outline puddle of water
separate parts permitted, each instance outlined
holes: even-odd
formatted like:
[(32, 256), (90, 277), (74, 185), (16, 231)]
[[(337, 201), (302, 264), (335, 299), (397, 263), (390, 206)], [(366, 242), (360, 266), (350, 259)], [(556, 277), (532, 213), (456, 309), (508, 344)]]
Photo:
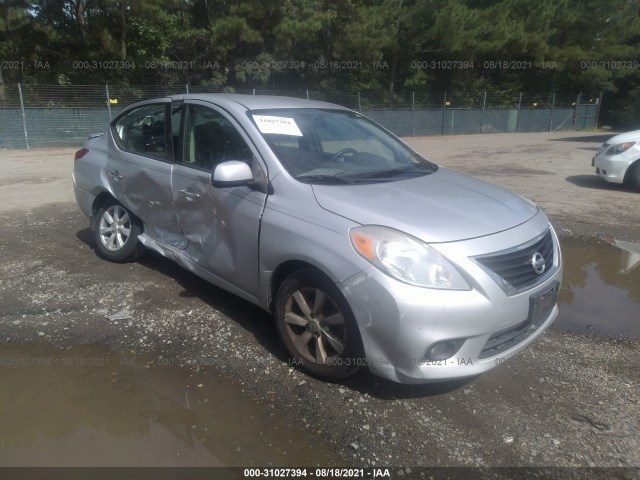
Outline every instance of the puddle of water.
[[(158, 361), (152, 362), (130, 354), (118, 354), (101, 347), (77, 347), (67, 350), (32, 345), (21, 347), (0, 346), (0, 466), (277, 466), (324, 465), (335, 464), (330, 447), (318, 436), (286, 425), (286, 412), (277, 413), (267, 405), (258, 404), (243, 393), (241, 387), (202, 372), (193, 376), (184, 368), (158, 365)], [(293, 419), (292, 424), (301, 424), (302, 419)]]
[(564, 272), (563, 283), (559, 298), (560, 313), (551, 328), (559, 330), (614, 336), (640, 337), (640, 244), (616, 241), (611, 244), (595, 239), (560, 238), (564, 261)]

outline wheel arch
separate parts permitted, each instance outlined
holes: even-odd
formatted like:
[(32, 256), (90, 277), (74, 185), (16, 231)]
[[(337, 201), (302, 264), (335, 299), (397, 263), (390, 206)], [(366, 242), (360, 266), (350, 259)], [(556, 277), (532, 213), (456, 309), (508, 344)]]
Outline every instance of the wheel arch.
[(628, 185), (632, 185), (633, 183), (632, 174), (633, 176), (636, 169), (640, 169), (640, 158), (638, 159), (637, 159), (633, 162), (627, 167), (623, 181), (623, 184)]
[(111, 201), (117, 201), (113, 195), (107, 191), (103, 191), (97, 195), (93, 202), (92, 207), (92, 215), (95, 216), (100, 208), (107, 203)]
[(336, 283), (335, 279), (320, 267), (313, 263), (304, 260), (292, 259), (283, 262), (276, 267), (270, 278), (268, 296), (268, 301), (269, 311), (274, 314), (275, 310), (275, 302), (278, 291), (284, 280), (290, 275), (297, 271), (304, 270), (312, 270), (322, 275), (335, 284)]

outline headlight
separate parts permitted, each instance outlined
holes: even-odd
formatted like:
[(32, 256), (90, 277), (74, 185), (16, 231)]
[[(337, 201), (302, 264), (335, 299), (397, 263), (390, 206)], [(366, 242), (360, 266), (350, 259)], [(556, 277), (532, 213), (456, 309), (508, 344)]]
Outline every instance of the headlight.
[(406, 283), (416, 286), (439, 289), (467, 290), (471, 288), (452, 264), (427, 244), (411, 236), (390, 228), (379, 226), (364, 226), (351, 228), (350, 233), (351, 243), (356, 251), (364, 258), (387, 275)]
[(624, 152), (630, 148), (635, 145), (636, 142), (628, 142), (624, 143), (618, 144), (612, 146), (607, 153), (610, 155), (616, 155)]

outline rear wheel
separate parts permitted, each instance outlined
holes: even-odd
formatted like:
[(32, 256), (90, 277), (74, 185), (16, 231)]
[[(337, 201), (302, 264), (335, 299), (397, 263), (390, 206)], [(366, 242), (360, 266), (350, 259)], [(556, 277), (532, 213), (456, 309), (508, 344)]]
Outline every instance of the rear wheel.
[(276, 299), (276, 308), (277, 326), (281, 339), (295, 362), (314, 375), (331, 379), (341, 379), (356, 372), (364, 364), (362, 343), (355, 320), (345, 298), (332, 281), (320, 273), (313, 270), (300, 270), (287, 277), (279, 288)]
[(136, 260), (144, 251), (143, 245), (139, 242), (138, 237), (142, 232), (140, 223), (127, 208), (116, 202), (110, 202), (99, 208), (96, 217), (96, 223), (93, 230), (95, 242), (98, 254), (105, 259), (115, 262), (124, 262)]

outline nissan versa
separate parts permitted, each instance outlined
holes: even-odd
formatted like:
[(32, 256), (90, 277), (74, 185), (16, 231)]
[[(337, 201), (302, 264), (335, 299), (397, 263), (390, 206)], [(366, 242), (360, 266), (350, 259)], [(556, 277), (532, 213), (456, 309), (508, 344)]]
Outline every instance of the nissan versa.
[(492, 185), (442, 168), (428, 161), (390, 133), (355, 111), (328, 103), (269, 96), (194, 94), (148, 100), (129, 106), (114, 119), (106, 133), (92, 137), (75, 156), (73, 178), (77, 203), (90, 221), (98, 255), (113, 262), (134, 261), (146, 248), (162, 254), (208, 281), (273, 313), (280, 337), (294, 361), (316, 376), (335, 379), (345, 377), (364, 365), (374, 373), (397, 382), (416, 383), (475, 376), (499, 364), (527, 346), (549, 326), (557, 315), (557, 298), (562, 268), (558, 239), (546, 216), (531, 202)]

